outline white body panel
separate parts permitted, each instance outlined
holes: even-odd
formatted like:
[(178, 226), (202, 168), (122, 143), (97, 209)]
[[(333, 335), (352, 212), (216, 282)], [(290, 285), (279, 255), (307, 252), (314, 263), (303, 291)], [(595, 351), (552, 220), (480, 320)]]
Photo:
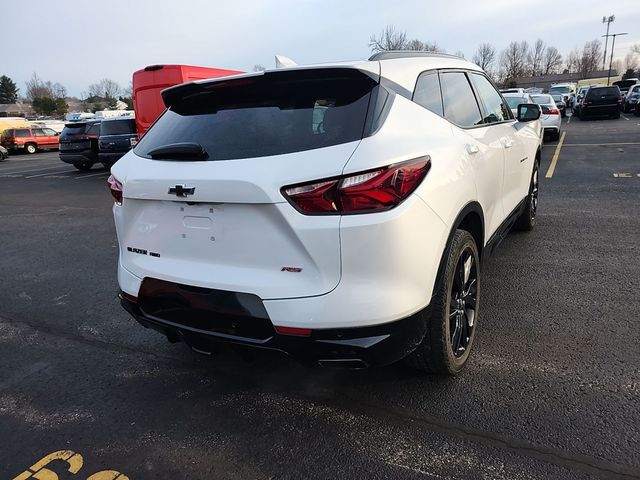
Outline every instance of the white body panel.
[[(533, 166), (540, 143), (540, 121), (522, 123), (511, 121), (464, 130), (396, 93), (387, 116), (377, 132), (359, 141), (278, 156), (219, 161), (177, 162), (145, 159), (130, 152), (113, 166), (112, 173), (123, 185), (124, 205), (113, 207), (120, 246), (118, 281), (123, 292), (136, 296), (144, 276), (195, 286), (255, 294), (262, 299), (271, 321), (276, 325), (314, 329), (374, 325), (406, 317), (429, 305), (442, 256), (456, 218), (467, 205), (479, 203), (484, 215), (484, 245), (511, 212), (527, 195)], [(378, 168), (428, 155), (432, 163), (426, 178), (406, 200), (391, 210), (368, 214), (313, 216), (301, 214), (280, 193), (283, 186)], [(478, 67), (460, 59), (435, 57), (424, 59), (402, 59), (354, 63), (352, 67), (380, 74), (411, 92), (421, 71), (436, 68), (460, 68), (479, 71)], [(194, 195), (183, 199), (167, 193), (169, 188), (177, 184), (197, 186)], [(159, 258), (131, 252), (128, 247), (159, 253)], [(301, 268), (299, 272), (282, 271), (283, 266)]]

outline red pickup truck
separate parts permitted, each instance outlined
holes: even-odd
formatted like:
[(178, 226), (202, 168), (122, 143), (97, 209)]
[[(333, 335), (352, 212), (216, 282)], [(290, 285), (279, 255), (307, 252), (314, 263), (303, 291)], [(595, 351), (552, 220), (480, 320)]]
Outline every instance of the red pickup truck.
[(151, 65), (133, 73), (133, 99), (138, 135), (142, 136), (155, 120), (164, 112), (165, 108), (161, 95), (161, 91), (169, 87), (182, 83), (198, 80), (232, 75), (245, 72), (240, 71), (187, 65)]

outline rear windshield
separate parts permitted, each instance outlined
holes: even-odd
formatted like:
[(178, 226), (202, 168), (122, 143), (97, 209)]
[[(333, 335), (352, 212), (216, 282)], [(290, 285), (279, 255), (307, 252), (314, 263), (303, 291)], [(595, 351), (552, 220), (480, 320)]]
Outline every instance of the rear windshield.
[(549, 93), (569, 93), (571, 92), (571, 88), (567, 86), (555, 86), (557, 87), (553, 87), (549, 88)]
[(136, 134), (136, 125), (134, 119), (126, 118), (128, 119), (108, 120), (103, 122), (101, 128), (101, 135), (111, 135), (132, 134)]
[(175, 143), (188, 142), (200, 144), (206, 151), (210, 160), (239, 159), (283, 154), (320, 148), (358, 140), (363, 137), (369, 100), (376, 81), (362, 72), (352, 69), (322, 69), (275, 72), (253, 77), (182, 87), (166, 96), (170, 107), (144, 136), (135, 149), (137, 155), (150, 158), (149, 152), (156, 148)]
[(620, 96), (620, 91), (618, 87), (594, 87), (589, 89), (587, 96), (591, 97), (596, 96)]
[(509, 97), (505, 97), (505, 99), (511, 109), (516, 109), (519, 104), (528, 103), (525, 97), (515, 97), (507, 96)]
[(564, 100), (562, 96), (563, 95), (551, 95), (551, 97), (555, 100), (553, 101), (559, 102), (563, 102)]
[(532, 100), (533, 98), (534, 103), (542, 105), (547, 105), (552, 103), (553, 101), (550, 95), (532, 95)]
[(63, 135), (78, 135), (84, 133), (87, 124), (83, 123), (67, 123), (69, 124), (65, 124), (65, 128), (63, 130)]

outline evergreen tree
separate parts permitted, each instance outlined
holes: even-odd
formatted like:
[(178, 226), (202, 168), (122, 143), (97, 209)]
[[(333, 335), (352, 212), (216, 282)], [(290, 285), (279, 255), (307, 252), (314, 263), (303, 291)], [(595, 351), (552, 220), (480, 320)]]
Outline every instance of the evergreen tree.
[(8, 77), (3, 74), (0, 78), (0, 104), (4, 104), (15, 103), (18, 98), (18, 89), (15, 83)]

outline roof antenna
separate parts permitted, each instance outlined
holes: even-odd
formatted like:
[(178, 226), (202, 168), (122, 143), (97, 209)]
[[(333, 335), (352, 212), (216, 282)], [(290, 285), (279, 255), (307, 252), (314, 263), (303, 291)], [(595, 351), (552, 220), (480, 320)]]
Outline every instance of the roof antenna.
[(285, 56), (281, 55), (275, 55), (275, 60), (276, 68), (283, 68), (288, 67), (297, 66), (297, 63), (291, 59)]

